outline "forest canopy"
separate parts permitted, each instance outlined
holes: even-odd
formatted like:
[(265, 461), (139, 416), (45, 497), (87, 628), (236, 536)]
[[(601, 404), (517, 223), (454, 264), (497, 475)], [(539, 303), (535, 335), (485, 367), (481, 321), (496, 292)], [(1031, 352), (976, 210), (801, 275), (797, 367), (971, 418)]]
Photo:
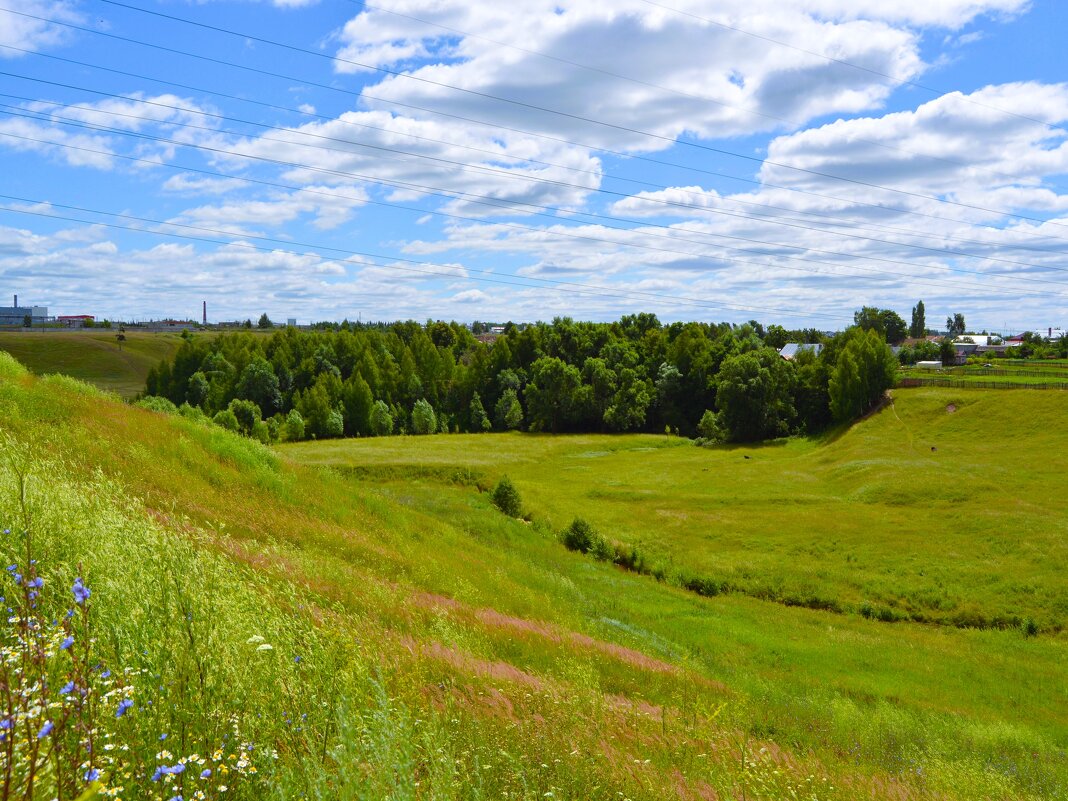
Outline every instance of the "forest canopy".
[[(509, 324), (498, 337), (478, 336), (462, 324), (437, 321), (363, 325), (345, 323), (304, 330), (288, 327), (268, 335), (242, 332), (188, 338), (173, 358), (150, 371), (145, 395), (165, 397), (190, 414), (204, 414), (224, 425), (264, 440), (467, 431), (522, 430), (537, 432), (663, 431), (727, 441), (750, 441), (818, 430), (867, 412), (894, 382), (896, 362), (880, 330), (858, 325), (829, 338), (814, 330), (793, 331), (756, 324), (662, 323), (653, 314), (637, 314), (609, 323), (577, 322), (567, 318), (521, 326)], [(782, 359), (777, 350), (787, 341), (823, 344), (820, 354), (802, 349), (793, 360)]]

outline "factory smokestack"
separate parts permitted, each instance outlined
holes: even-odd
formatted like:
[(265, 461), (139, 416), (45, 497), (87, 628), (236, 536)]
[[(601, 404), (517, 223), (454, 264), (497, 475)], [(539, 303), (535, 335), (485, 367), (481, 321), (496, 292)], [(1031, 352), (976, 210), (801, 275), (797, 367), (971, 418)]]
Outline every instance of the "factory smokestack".
[(206, 300), (203, 302), (202, 321), (205, 326), (207, 324), (206, 307)]
[(16, 293), (14, 296), (14, 301), (13, 306), (17, 308), (18, 306), (18, 297)]

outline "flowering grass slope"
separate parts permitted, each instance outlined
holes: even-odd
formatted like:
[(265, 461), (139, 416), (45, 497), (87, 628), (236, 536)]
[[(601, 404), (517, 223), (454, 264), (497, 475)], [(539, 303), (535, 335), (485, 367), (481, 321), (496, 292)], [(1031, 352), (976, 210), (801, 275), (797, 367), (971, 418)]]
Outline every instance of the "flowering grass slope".
[[(977, 698), (974, 715), (945, 711), (945, 697), (894, 694), (844, 670), (815, 674), (806, 663), (774, 665), (820, 646), (829, 626), (867, 662), (892, 652), (876, 621), (831, 621), (820, 613), (740, 599), (706, 599), (568, 552), (544, 530), (501, 514), (469, 485), (448, 492), (417, 482), (384, 492), (344, 474), (308, 467), (215, 427), (130, 407), (65, 379), (35, 378), (0, 353), (0, 550), (5, 561), (2, 699), (9, 797), (116, 798), (575, 799), (718, 798), (827, 800), (864, 798), (1039, 799), (1063, 797), (1067, 783), (1058, 718), (1058, 643), (1045, 638), (997, 641), (997, 669), (1018, 683), (1026, 710), (1052, 709), (1031, 726), (989, 699)], [(930, 632), (910, 627), (895, 635), (895, 644), (931, 655), (936, 677), (949, 677), (944, 662), (954, 660), (980, 696), (998, 693), (968, 654), (1002, 632)]]

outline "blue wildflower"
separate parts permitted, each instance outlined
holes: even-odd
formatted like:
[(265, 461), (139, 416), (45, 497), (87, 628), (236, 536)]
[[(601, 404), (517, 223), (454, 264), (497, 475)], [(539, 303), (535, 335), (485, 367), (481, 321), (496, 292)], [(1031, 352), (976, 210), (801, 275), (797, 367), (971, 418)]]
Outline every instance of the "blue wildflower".
[(101, 674), (101, 678), (107, 679), (111, 676), (111, 672), (108, 668), (107, 670), (104, 670)]
[(6, 571), (14, 573), (17, 569), (17, 564), (14, 564), (7, 566)]
[(5, 528), (3, 533), (8, 536), (11, 532), (10, 528)]
[(40, 577), (35, 577), (27, 582), (26, 586), (33, 588), (41, 588), (43, 585), (43, 579)]
[(183, 797), (181, 795), (177, 795), (173, 797), (168, 801), (183, 801)]
[(170, 772), (175, 775), (181, 774), (186, 769), (186, 765), (183, 763), (178, 763), (170, 768)]
[(0, 723), (0, 729), (7, 730), (11, 728), (13, 724), (11, 718), (4, 718)]
[(99, 776), (99, 770), (95, 769), (90, 769), (85, 772), (84, 776), (84, 780), (88, 782), (92, 782), (96, 780)]
[(74, 641), (73, 637), (68, 636), (61, 642), (60, 647), (61, 650), (67, 650), (73, 645)]
[(37, 739), (42, 739), (50, 734), (54, 727), (53, 723), (50, 721), (46, 721), (37, 734)]
[(60, 693), (65, 695), (73, 693), (75, 689), (75, 685), (73, 681), (69, 681), (68, 683), (61, 688)]
[(128, 710), (133, 706), (132, 700), (126, 699), (122, 699), (119, 704), (115, 714), (115, 718), (120, 718), (125, 715)]
[(165, 770), (162, 766), (157, 767), (154, 773), (151, 778), (151, 781), (158, 782), (163, 774), (164, 774)]
[(88, 600), (92, 592), (85, 586), (81, 577), (77, 577), (72, 586), (72, 593), (77, 604), (82, 606)]
[(206, 769), (201, 772), (200, 777), (202, 779), (207, 779), (211, 777), (212, 773), (211, 769)]
[(159, 738), (160, 741), (167, 739), (168, 735), (167, 733), (162, 733)]

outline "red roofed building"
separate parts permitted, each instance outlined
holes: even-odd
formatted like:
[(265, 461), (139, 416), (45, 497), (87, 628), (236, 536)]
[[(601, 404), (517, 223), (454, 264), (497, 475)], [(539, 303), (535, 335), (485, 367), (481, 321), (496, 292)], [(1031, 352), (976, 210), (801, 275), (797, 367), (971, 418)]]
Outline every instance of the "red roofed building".
[(91, 325), (96, 321), (94, 315), (61, 315), (57, 317), (57, 322), (71, 328), (79, 328)]

